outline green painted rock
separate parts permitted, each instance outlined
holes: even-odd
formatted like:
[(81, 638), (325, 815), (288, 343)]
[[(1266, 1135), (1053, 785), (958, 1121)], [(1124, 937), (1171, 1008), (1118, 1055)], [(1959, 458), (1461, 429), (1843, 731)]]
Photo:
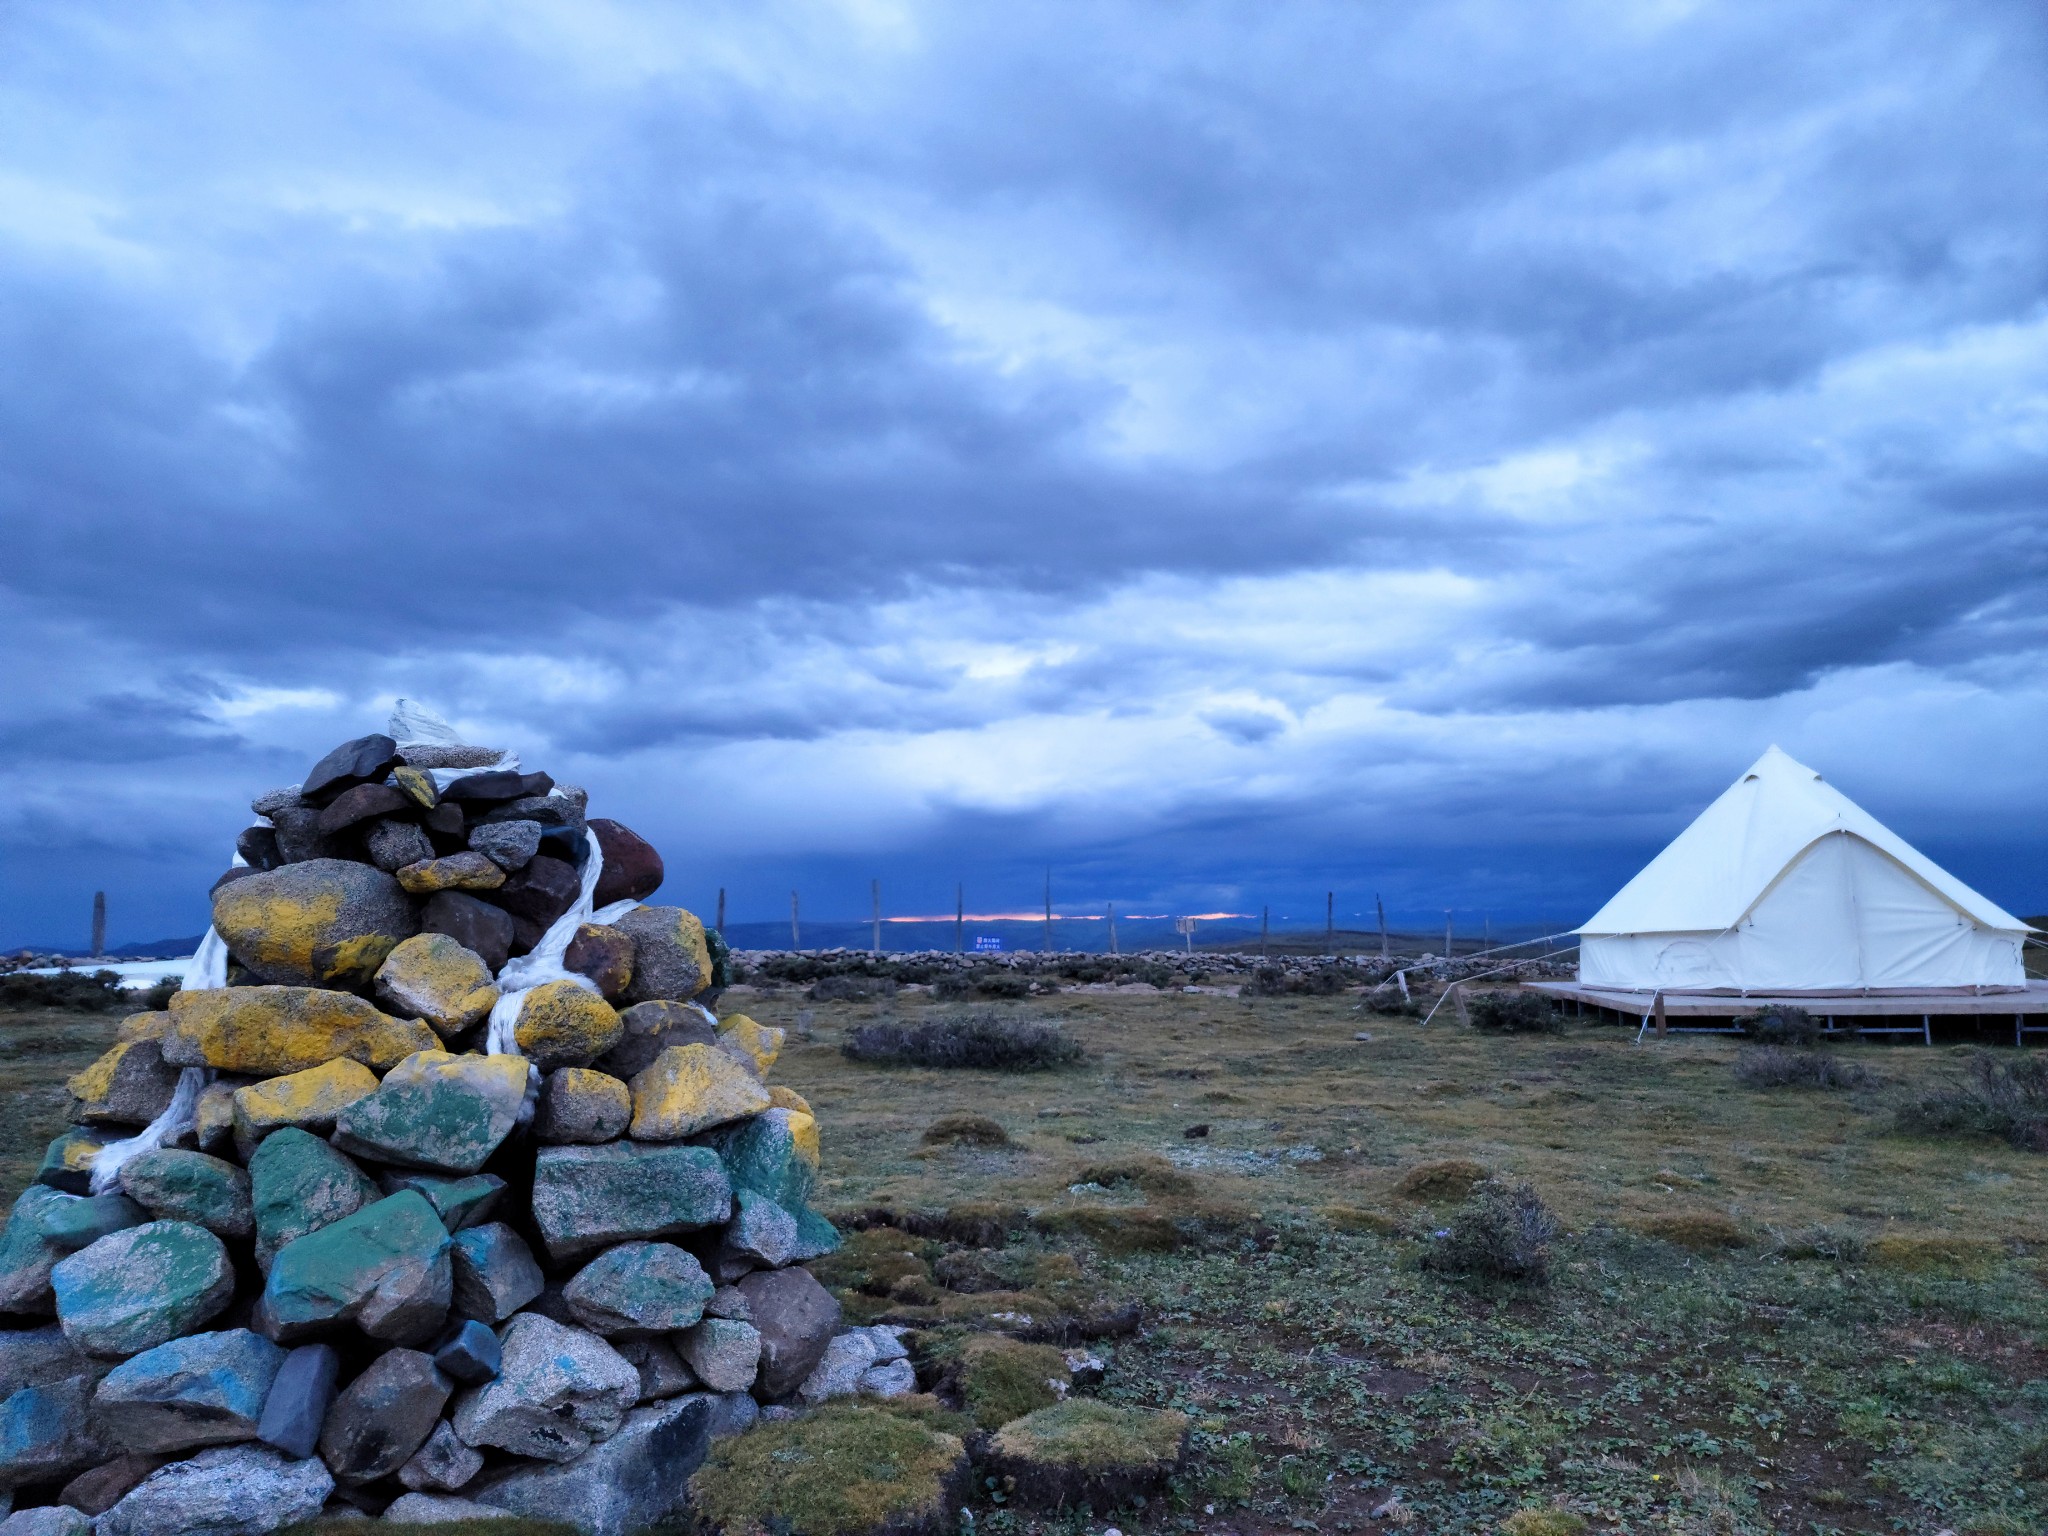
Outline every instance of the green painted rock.
[(815, 1132), (801, 1139), (797, 1130), (816, 1126), (812, 1117), (803, 1114), (800, 1128), (797, 1111), (771, 1107), (747, 1120), (711, 1132), (703, 1141), (719, 1152), (735, 1188), (754, 1189), (791, 1212), (808, 1205), (818, 1171)]
[(417, 1021), (391, 1018), (351, 993), (315, 987), (283, 986), (240, 986), (179, 993), (172, 998), (170, 1027), (161, 1042), (165, 1059), (178, 1066), (204, 1066), (257, 1077), (271, 1077), (318, 1068), (342, 1056), (382, 1073), (408, 1056), (439, 1044), (432, 1030)]
[(419, 931), (418, 915), (393, 875), (353, 860), (323, 859), (307, 860), (239, 879), (214, 891), (212, 922), (234, 957), (261, 982), (297, 986), (366, 987), (397, 944)]
[(204, 1153), (178, 1149), (161, 1149), (134, 1157), (122, 1166), (120, 1177), (123, 1192), (156, 1219), (189, 1221), (224, 1237), (248, 1237), (254, 1230), (250, 1177), (241, 1167)]
[(107, 1433), (130, 1453), (166, 1454), (255, 1439), (265, 1402), (284, 1359), (285, 1350), (245, 1328), (177, 1338), (132, 1357), (114, 1369), (100, 1383), (94, 1399)]
[(287, 1128), (267, 1136), (251, 1158), (249, 1169), (259, 1265), (267, 1268), (279, 1249), (350, 1215), (379, 1197), (377, 1187), (353, 1162), (319, 1138), (301, 1129)]
[(658, 1242), (628, 1242), (609, 1249), (587, 1264), (563, 1289), (562, 1298), (571, 1315), (586, 1328), (604, 1337), (630, 1332), (668, 1332), (691, 1327), (699, 1321), (715, 1287), (695, 1257), (673, 1244)]
[(141, 1225), (151, 1218), (143, 1208), (123, 1194), (111, 1192), (103, 1195), (79, 1197), (46, 1206), (42, 1218), (43, 1230), (55, 1245), (67, 1252), (76, 1252), (112, 1233)]
[(33, 1184), (17, 1198), (4, 1228), (0, 1230), (0, 1311), (47, 1316), (54, 1308), (50, 1279), (52, 1267), (70, 1251), (51, 1242), (44, 1225), (49, 1208), (78, 1198), (41, 1184)]
[(226, 1248), (215, 1234), (188, 1221), (155, 1221), (113, 1233), (56, 1264), (51, 1274), (59, 1322), (67, 1337), (84, 1353), (105, 1357), (127, 1356), (147, 1350), (195, 1329), (219, 1313), (233, 1296), (234, 1279)]
[(333, 1143), (342, 1150), (383, 1163), (455, 1174), (476, 1173), (514, 1127), (524, 1102), (530, 1068), (527, 1062), (514, 1056), (457, 1055), (431, 1049), (409, 1057), (391, 1070), (377, 1092), (348, 1106), (337, 1119)]
[(35, 1179), (36, 1183), (67, 1193), (81, 1195), (89, 1193), (93, 1163), (100, 1150), (119, 1137), (119, 1132), (80, 1128), (65, 1133), (49, 1143)]
[(732, 1210), (732, 1191), (726, 1171), (716, 1152), (704, 1147), (620, 1142), (599, 1146), (544, 1146), (537, 1155), (532, 1200), (533, 1217), (551, 1259), (558, 1262), (624, 1241), (671, 1237), (726, 1222)]
[(408, 1190), (375, 1202), (280, 1249), (273, 1260), (257, 1310), (256, 1327), (272, 1338), (286, 1343), (354, 1320), (369, 1336), (404, 1344), (423, 1343), (442, 1327), (452, 1298), (451, 1239), (424, 1195)]
[(415, 1189), (429, 1201), (447, 1230), (452, 1234), (487, 1221), (507, 1186), (505, 1180), (493, 1174), (479, 1174), (457, 1177), (411, 1172), (391, 1172), (380, 1175), (379, 1183), (385, 1194), (394, 1194), (404, 1189)]
[(54, 1483), (107, 1460), (115, 1453), (107, 1443), (92, 1407), (93, 1376), (84, 1374), (22, 1388), (0, 1403), (0, 1491), (28, 1484)]

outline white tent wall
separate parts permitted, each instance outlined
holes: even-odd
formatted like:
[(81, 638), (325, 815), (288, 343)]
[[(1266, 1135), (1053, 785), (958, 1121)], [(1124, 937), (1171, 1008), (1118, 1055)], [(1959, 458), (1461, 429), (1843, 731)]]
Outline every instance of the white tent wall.
[(1818, 840), (1794, 862), (1734, 928), (1718, 932), (1582, 936), (1580, 980), (1595, 986), (1763, 992), (2023, 986), (2022, 932), (1982, 928), (1881, 851), (1852, 834), (1834, 833)]
[(2012, 988), (2026, 985), (2021, 955), (2027, 927), (1935, 864), (1801, 764), (1773, 747), (1581, 928), (1580, 980), (1587, 985), (1628, 989), (1768, 992)]

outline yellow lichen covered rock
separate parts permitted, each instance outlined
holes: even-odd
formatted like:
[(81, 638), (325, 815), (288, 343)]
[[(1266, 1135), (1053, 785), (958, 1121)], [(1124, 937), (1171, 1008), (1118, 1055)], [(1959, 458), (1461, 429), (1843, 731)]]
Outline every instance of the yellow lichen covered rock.
[(218, 888), (213, 895), (213, 924), (233, 956), (259, 981), (278, 985), (354, 987), (366, 985), (398, 942), (418, 931), (418, 915), (392, 875), (369, 865), (338, 859), (311, 859), (245, 877)]
[(771, 1085), (768, 1089), (771, 1106), (793, 1110), (808, 1115), (812, 1114), (811, 1107), (805, 1099), (793, 1089), (782, 1085)]
[(535, 1122), (535, 1132), (542, 1142), (552, 1144), (599, 1144), (613, 1141), (625, 1134), (633, 1112), (630, 1091), (625, 1083), (605, 1072), (568, 1066), (551, 1073), (543, 1086)]
[(396, 877), (403, 890), (414, 895), (428, 895), (445, 890), (468, 891), (492, 890), (504, 884), (507, 878), (504, 870), (484, 855), (473, 851), (464, 851), (448, 856), (426, 860), (398, 869)]
[(248, 1085), (249, 1079), (236, 1075), (226, 1075), (217, 1078), (202, 1090), (195, 1109), (194, 1143), (201, 1152), (215, 1153), (226, 1149), (231, 1144), (233, 1125), (233, 1095), (241, 1087)]
[(375, 974), (375, 994), (398, 1015), (420, 1018), (444, 1038), (457, 1034), (486, 1018), (500, 993), (483, 958), (444, 933), (421, 933), (405, 940), (394, 948)]
[(565, 980), (539, 985), (525, 996), (514, 1032), (520, 1051), (544, 1071), (563, 1066), (585, 1066), (617, 1044), (625, 1031), (617, 1013), (602, 997), (577, 982)]
[(819, 1170), (821, 1162), (819, 1135), (816, 1118), (808, 1110), (793, 1111), (788, 1112), (787, 1121), (794, 1155), (809, 1166), (814, 1173)]
[(252, 986), (179, 993), (171, 999), (171, 1027), (162, 1040), (164, 1059), (177, 1066), (207, 1066), (264, 1078), (303, 1071), (343, 1056), (381, 1072), (415, 1052), (437, 1048), (439, 1041), (426, 1024), (389, 1017), (364, 1000), (344, 992), (294, 986)]
[(666, 1049), (653, 1064), (631, 1080), (633, 1116), (629, 1134), (636, 1140), (677, 1141), (715, 1126), (761, 1112), (769, 1107), (769, 1096), (755, 1076), (725, 1051), (698, 1043)]
[(167, 1012), (153, 1011), (133, 1014), (125, 1017), (117, 1030), (117, 1042), (130, 1043), (148, 1039), (158, 1039), (168, 1031), (170, 1019)]
[(764, 1077), (779, 1057), (786, 1035), (784, 1029), (761, 1025), (748, 1016), (739, 1013), (723, 1021), (719, 1027), (718, 1045), (751, 1068), (757, 1076)]
[(295, 1126), (321, 1136), (329, 1135), (340, 1112), (353, 1102), (376, 1091), (379, 1079), (367, 1067), (345, 1057), (318, 1066), (237, 1089), (232, 1096), (233, 1132), (238, 1153), (245, 1164), (265, 1136), (283, 1126)]
[(71, 1112), (73, 1120), (138, 1125), (147, 1124), (168, 1105), (179, 1078), (179, 1069), (163, 1061), (160, 1038), (118, 1042), (91, 1065), (68, 1080), (67, 1087), (75, 1102)]
[(711, 983), (712, 964), (703, 925), (695, 915), (681, 908), (648, 906), (629, 911), (611, 925), (632, 938), (634, 949), (632, 976), (624, 997), (633, 1002), (660, 1000), (687, 1001)]

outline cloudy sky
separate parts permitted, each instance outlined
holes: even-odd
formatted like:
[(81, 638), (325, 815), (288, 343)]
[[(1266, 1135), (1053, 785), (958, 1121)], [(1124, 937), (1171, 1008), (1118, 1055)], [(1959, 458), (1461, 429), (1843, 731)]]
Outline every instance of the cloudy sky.
[(807, 912), (859, 914), (878, 875), (894, 911), (1030, 906), (1050, 865), (1061, 905), (1310, 913), (1333, 886), (1343, 907), (1575, 922), (1774, 740), (2011, 908), (2048, 909), (2041, 783), (2048, 752), (2048, 201), (2048, 18), (2034, 5), (1838, 0), (1295, 4), (644, 4), (573, 0), (330, 5), (22, 0), (0, 22), (0, 943), (81, 943), (92, 890), (109, 890), (116, 943), (194, 932), (248, 800), (413, 696), (592, 794), (667, 852), (674, 897), (769, 919), (803, 886)]

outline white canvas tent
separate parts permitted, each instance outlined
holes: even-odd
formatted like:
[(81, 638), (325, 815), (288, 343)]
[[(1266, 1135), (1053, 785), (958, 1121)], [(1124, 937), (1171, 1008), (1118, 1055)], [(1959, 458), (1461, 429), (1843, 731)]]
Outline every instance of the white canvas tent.
[(1806, 767), (1774, 746), (1581, 928), (1580, 981), (1585, 986), (1686, 992), (1799, 993), (2022, 988), (2026, 925), (1934, 864)]

